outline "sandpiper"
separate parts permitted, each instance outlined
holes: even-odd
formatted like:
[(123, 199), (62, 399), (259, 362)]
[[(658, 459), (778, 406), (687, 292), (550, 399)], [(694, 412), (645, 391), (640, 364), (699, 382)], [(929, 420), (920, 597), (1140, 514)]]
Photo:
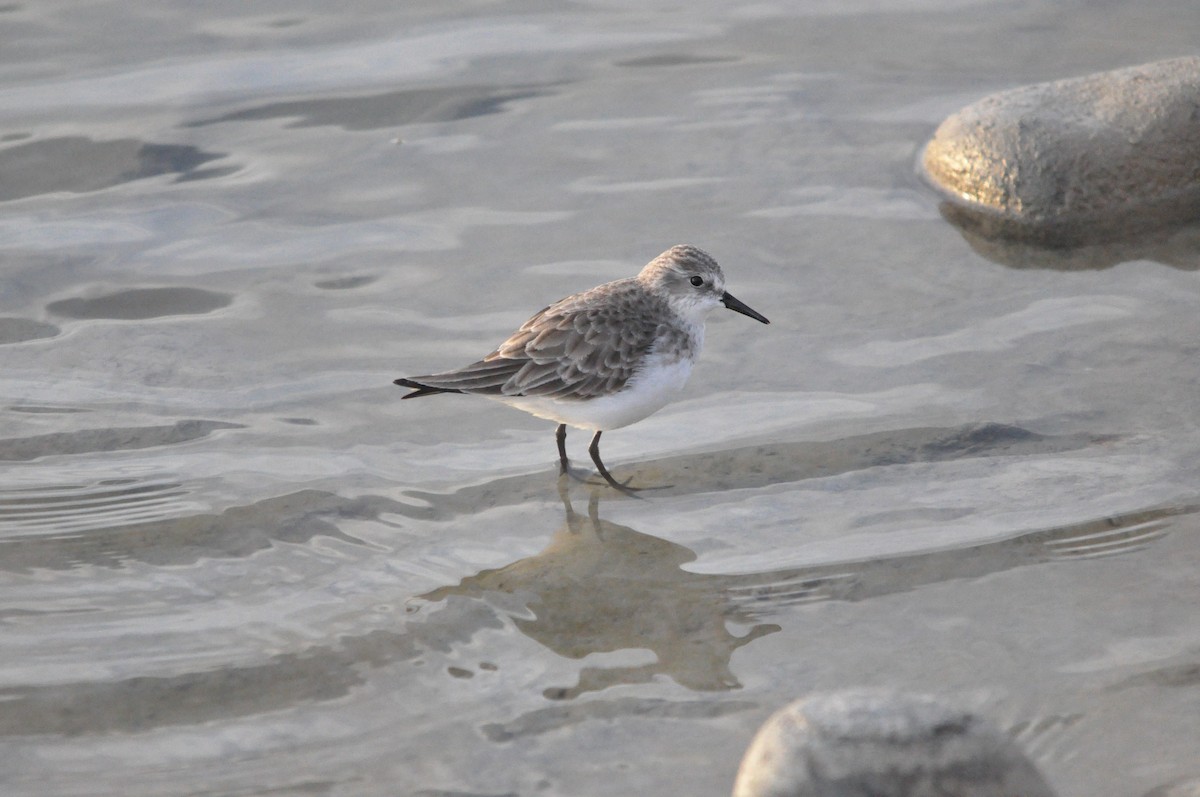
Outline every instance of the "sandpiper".
[(394, 380), (395, 384), (414, 389), (404, 399), (444, 393), (467, 393), (497, 400), (540, 417), (559, 422), (556, 438), (562, 473), (570, 473), (565, 444), (567, 425), (595, 432), (588, 451), (601, 476), (614, 488), (627, 493), (635, 489), (614, 479), (600, 458), (599, 441), (603, 431), (624, 427), (646, 417), (666, 405), (681, 391), (702, 348), (707, 314), (719, 304), (767, 324), (768, 319), (726, 292), (723, 271), (710, 255), (694, 246), (676, 245), (649, 262), (636, 277), (617, 280), (564, 298), (538, 312), (496, 349), (477, 362), (455, 370)]

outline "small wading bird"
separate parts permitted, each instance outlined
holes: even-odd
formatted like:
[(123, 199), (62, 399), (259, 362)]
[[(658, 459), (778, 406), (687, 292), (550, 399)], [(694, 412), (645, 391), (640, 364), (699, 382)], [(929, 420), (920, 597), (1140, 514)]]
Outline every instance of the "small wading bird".
[(614, 480), (600, 458), (599, 443), (602, 431), (624, 427), (648, 416), (670, 402), (683, 388), (703, 345), (706, 315), (719, 304), (767, 324), (768, 319), (726, 292), (724, 275), (713, 257), (695, 247), (678, 244), (655, 258), (635, 277), (616, 280), (560, 300), (535, 314), (499, 347), (479, 361), (453, 371), (393, 380), (395, 384), (414, 389), (404, 399), (446, 393), (461, 393), (484, 396), (558, 423), (556, 438), (562, 473), (570, 473), (565, 444), (567, 426), (595, 431), (588, 452), (605, 482), (624, 493), (637, 489)]

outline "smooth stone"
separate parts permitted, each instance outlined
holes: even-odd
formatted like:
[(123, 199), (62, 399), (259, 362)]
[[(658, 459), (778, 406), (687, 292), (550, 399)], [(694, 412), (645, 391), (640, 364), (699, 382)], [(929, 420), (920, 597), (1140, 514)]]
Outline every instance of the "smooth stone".
[(1032, 797), (1051, 797), (1053, 791), (1021, 750), (995, 727), (975, 713), (935, 697), (882, 690), (854, 690), (814, 695), (794, 702), (774, 714), (759, 730), (741, 762), (732, 797)]
[(1032, 85), (990, 95), (945, 119), (926, 146), (921, 161), (925, 177), (947, 198), (941, 210), (950, 221), (977, 229), (983, 234), (1028, 239), (1055, 246), (1119, 239), (1136, 232), (1200, 217), (1200, 57), (1190, 56), (1070, 79)]

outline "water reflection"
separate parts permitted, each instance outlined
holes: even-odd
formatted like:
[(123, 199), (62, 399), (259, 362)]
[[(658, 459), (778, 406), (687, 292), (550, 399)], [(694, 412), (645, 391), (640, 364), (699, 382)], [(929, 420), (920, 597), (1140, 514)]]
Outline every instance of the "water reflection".
[[(804, 613), (782, 612), (787, 606), (818, 601), (859, 601), (957, 579), (968, 579), (1043, 562), (1124, 554), (1154, 543), (1169, 533), (1172, 518), (1197, 511), (1197, 506), (1156, 507), (1130, 514), (1033, 531), (999, 542), (811, 567), (796, 567), (749, 574), (698, 574), (683, 568), (696, 557), (689, 548), (601, 518), (600, 491), (591, 493), (586, 516), (578, 514), (563, 493), (564, 519), (543, 552), (424, 593), (394, 617), (394, 626), (319, 638), (299, 649), (217, 667), (206, 657), (187, 672), (3, 688), (0, 735), (75, 734), (131, 731), (254, 715), (318, 701), (335, 701), (367, 683), (376, 669), (441, 661), (447, 679), (472, 676), (455, 651), (470, 649), (482, 632), (514, 629), (558, 656), (579, 660), (595, 653), (650, 651), (655, 660), (640, 665), (582, 666), (575, 685), (545, 688), (548, 699), (567, 700), (614, 686), (644, 683), (662, 675), (695, 692), (731, 690), (740, 685), (730, 663), (735, 650), (779, 629), (775, 615), (803, 623)], [(303, 490), (219, 512), (115, 525), (101, 533), (15, 536), (6, 543), (0, 560), (8, 571), (27, 573), (80, 564), (125, 569), (133, 560), (171, 568), (221, 557), (246, 559), (281, 542), (311, 547), (321, 536), (364, 545), (342, 527), (365, 523), (399, 526), (393, 519), (415, 513), (410, 504), (380, 495), (349, 498), (318, 490)], [(482, 729), (493, 742), (541, 732), (596, 716), (713, 716), (750, 707), (745, 701), (677, 701), (642, 696), (536, 710)], [(187, 487), (162, 483), (95, 485), (89, 500), (105, 504), (173, 499)], [(0, 623), (37, 623), (39, 611), (0, 615)], [(485, 655), (480, 670), (501, 669), (499, 652)], [(741, 635), (730, 632), (730, 624), (751, 626)], [(30, 507), (9, 501), (10, 511), (26, 511)]]
[(599, 489), (592, 491), (586, 518), (575, 513), (564, 486), (560, 485), (566, 519), (542, 552), (499, 569), (483, 571), (451, 587), (443, 587), (420, 596), (427, 601), (441, 601), (455, 594), (479, 599), (491, 593), (530, 596), (523, 601), (532, 617), (514, 613), (512, 623), (530, 638), (558, 654), (573, 659), (620, 650), (649, 650), (656, 660), (636, 666), (584, 667), (575, 686), (545, 689), (546, 698), (568, 699), (615, 685), (645, 683), (662, 674), (688, 688), (699, 691), (727, 690), (741, 686), (729, 667), (734, 650), (762, 636), (780, 630), (776, 624), (758, 624), (740, 637), (728, 632), (727, 623), (749, 623), (749, 617), (726, 599), (719, 578), (687, 572), (681, 566), (697, 558), (685, 547), (599, 518)]
[(742, 576), (728, 586), (730, 598), (753, 617), (769, 616), (785, 605), (822, 600), (859, 601), (959, 579), (975, 579), (1024, 566), (1073, 559), (1088, 559), (1132, 553), (1167, 535), (1173, 518), (1200, 511), (1200, 505), (1180, 505), (1153, 508), (1071, 524), (1030, 531), (1009, 539), (952, 549), (906, 554), (827, 565), (782, 570), (753, 576)]
[(109, 681), (89, 681), (40, 686), (1, 687), (0, 737), (50, 734), (70, 736), (111, 732), (139, 732), (159, 727), (196, 724), (219, 719), (257, 715), (319, 701), (338, 700), (368, 680), (363, 668), (415, 661), (431, 650), (445, 650), (452, 644), (465, 644), (475, 631), (501, 625), (484, 606), (459, 616), (467, 622), (461, 627), (440, 624), (414, 625), (404, 633), (381, 631), (340, 639), (336, 645), (311, 645), (302, 651), (272, 655), (260, 664), (241, 664), (212, 668), (198, 665), (196, 671), (167, 676), (141, 676)]
[(1102, 241), (1092, 243), (1076, 242), (1070, 245), (1043, 244), (1010, 236), (950, 203), (942, 203), (939, 209), (945, 219), (953, 224), (971, 248), (982, 257), (1005, 266), (1021, 269), (1027, 268), (1066, 271), (1104, 270), (1126, 262), (1148, 260), (1186, 271), (1200, 270), (1200, 224), (1156, 228), (1152, 230), (1121, 235), (1115, 233)]
[(599, 518), (600, 491), (592, 491), (586, 519), (576, 514), (560, 482), (566, 518), (543, 552), (497, 569), (488, 569), (418, 597), (435, 603), (458, 595), (496, 605), (522, 633), (555, 653), (573, 659), (622, 650), (648, 650), (656, 656), (653, 662), (628, 666), (584, 666), (574, 686), (547, 688), (543, 694), (550, 699), (568, 699), (616, 685), (646, 683), (660, 674), (696, 691), (729, 690), (741, 686), (729, 666), (734, 650), (781, 628), (777, 624), (757, 623), (740, 637), (728, 632), (727, 623), (748, 624), (795, 604), (826, 600), (858, 601), (961, 578), (977, 578), (1004, 570), (1054, 560), (1114, 555), (1139, 549), (1165, 535), (1171, 517), (1198, 511), (1196, 506), (1166, 507), (1030, 532), (1009, 540), (946, 550), (749, 574), (697, 574), (682, 569), (696, 555), (685, 547)]
[(107, 427), (0, 439), (0, 461), (22, 461), (57, 455), (74, 455), (98, 452), (122, 451), (173, 445), (203, 438), (218, 431), (244, 428), (241, 424), (195, 419), (188, 419), (165, 425), (133, 427)]
[(678, 52), (680, 53), (662, 53), (617, 61), (616, 66), (640, 68), (675, 67), (685, 66), (706, 65), (737, 62), (741, 60), (741, 56), (731, 55), (707, 54), (703, 55), (694, 53)]
[[(263, 657), (262, 661), (214, 664), (204, 655), (178, 673), (0, 688), (0, 736), (75, 735), (142, 731), (165, 726), (196, 724), (224, 718), (252, 716), (319, 701), (337, 700), (367, 681), (365, 669), (410, 662), (418, 665), (422, 656), (466, 643), (484, 628), (502, 628), (502, 622), (490, 608), (482, 604), (455, 613), (455, 623), (416, 623), (394, 631), (378, 629)], [(114, 480), (93, 484), (8, 492), (0, 496), (0, 528), (16, 532), (0, 542), (0, 567), (10, 572), (44, 579), (44, 572), (86, 566), (127, 570), (137, 562), (157, 566), (161, 573), (218, 558), (246, 559), (283, 544), (312, 546), (317, 536), (362, 545), (340, 526), (364, 522), (389, 523), (380, 516), (404, 509), (403, 504), (381, 496), (350, 498), (318, 490), (303, 490), (212, 513), (196, 513), (155, 520), (129, 519), (150, 506), (173, 502), (177, 510), (188, 486), (175, 483)], [(0, 625), (47, 622), (47, 615), (82, 612), (120, 613), (120, 608), (41, 606), (37, 609), (0, 613)], [(90, 513), (105, 527), (82, 532), (62, 524), (62, 517)], [(23, 520), (47, 527), (44, 534), (33, 534), (16, 524)], [(88, 645), (96, 644), (94, 634), (87, 633)]]
[(58, 335), (61, 331), (57, 326), (30, 318), (16, 317), (0, 317), (0, 345), (12, 344), (54, 337)]
[[(1011, 424), (983, 423), (949, 427), (917, 427), (886, 430), (828, 440), (771, 442), (709, 452), (696, 452), (613, 466), (613, 473), (622, 481), (632, 476), (636, 485), (653, 485), (653, 498), (757, 488), (821, 478), (876, 467), (923, 462), (944, 462), (995, 456), (1045, 456), (1113, 443), (1117, 436), (1097, 433), (1045, 435)], [(545, 472), (493, 479), (482, 484), (467, 485), (448, 494), (411, 490), (406, 493), (422, 504), (405, 509), (408, 515), (431, 520), (476, 513), (481, 507), (509, 506), (542, 499), (549, 480)]]
[(46, 308), (48, 312), (68, 318), (77, 319), (143, 320), (178, 315), (197, 315), (210, 313), (228, 306), (233, 302), (233, 296), (227, 293), (189, 287), (163, 287), (159, 288), (132, 288), (92, 298), (73, 298), (60, 300), (49, 303)]
[(96, 191), (140, 179), (166, 174), (177, 174), (180, 181), (220, 177), (238, 170), (235, 166), (201, 169), (202, 164), (226, 157), (220, 153), (207, 152), (190, 145), (159, 144), (130, 139), (100, 141), (80, 136), (67, 136), (36, 141), (0, 149), (0, 202), (61, 191), (76, 193)]
[(137, 561), (162, 566), (192, 565), (209, 558), (244, 558), (280, 543), (305, 544), (320, 536), (359, 545), (360, 541), (340, 529), (339, 522), (366, 521), (385, 523), (380, 516), (402, 510), (407, 506), (380, 496), (349, 498), (318, 490), (303, 490), (225, 509), (218, 513), (185, 514), (178, 512), (190, 490), (175, 482), (121, 479), (85, 484), (0, 492), (0, 569), (16, 573), (69, 569), (81, 566), (124, 568)]
[(253, 121), (283, 118), (293, 120), (286, 126), (296, 128), (330, 125), (353, 131), (384, 129), (421, 123), (450, 122), (502, 112), (509, 103), (549, 94), (548, 87), (455, 86), (457, 87), (409, 89), (354, 97), (334, 97), (269, 103), (189, 123), (188, 128), (234, 121)]

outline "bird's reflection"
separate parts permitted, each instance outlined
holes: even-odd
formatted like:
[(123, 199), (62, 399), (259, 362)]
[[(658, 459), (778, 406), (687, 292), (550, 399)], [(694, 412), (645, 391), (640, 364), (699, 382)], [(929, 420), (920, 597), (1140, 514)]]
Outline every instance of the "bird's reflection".
[[(1172, 517), (1197, 511), (1197, 506), (1166, 507), (1026, 533), (1015, 538), (952, 550), (929, 551), (827, 565), (788, 568), (749, 574), (700, 574), (682, 569), (697, 556), (684, 546), (600, 518), (600, 488), (592, 490), (586, 517), (574, 511), (563, 480), (559, 487), (566, 518), (542, 552), (497, 569), (488, 569), (417, 597), (433, 603), (456, 596), (479, 600), (506, 614), (522, 633), (561, 656), (579, 660), (597, 653), (646, 650), (655, 655), (653, 662), (626, 666), (585, 666), (574, 686), (547, 688), (547, 698), (568, 699), (617, 685), (643, 683), (663, 675), (688, 688), (701, 691), (729, 690), (741, 686), (730, 665), (734, 650), (781, 629), (777, 624), (757, 622), (795, 605), (826, 600), (858, 601), (954, 579), (972, 578), (1044, 561), (1112, 555), (1136, 550), (1162, 536)], [(730, 623), (751, 627), (741, 636), (729, 632)]]
[(548, 698), (567, 699), (618, 684), (644, 683), (662, 674), (691, 690), (706, 691), (734, 689), (741, 686), (729, 667), (733, 652), (753, 640), (781, 629), (775, 624), (756, 624), (740, 637), (730, 632), (727, 623), (750, 624), (750, 616), (727, 598), (722, 577), (690, 573), (681, 567), (697, 557), (686, 547), (602, 519), (599, 514), (600, 488), (591, 491), (586, 517), (574, 511), (564, 478), (558, 486), (566, 518), (542, 552), (499, 569), (487, 570), (419, 597), (433, 602), (455, 595), (478, 597), (491, 593), (529, 595), (526, 606), (532, 616), (513, 616), (513, 623), (527, 636), (562, 656), (579, 660), (596, 653), (644, 649), (654, 654), (655, 661), (639, 665), (583, 668), (576, 686), (546, 689)]
[[(111, 679), (103, 673), (75, 681), (6, 686), (1, 692), (0, 736), (130, 732), (273, 712), (308, 702), (341, 700), (385, 669), (449, 660), (465, 663), (454, 651), (473, 649), (482, 631), (503, 629), (507, 621), (548, 649), (576, 660), (594, 653), (646, 650), (656, 659), (642, 666), (584, 666), (575, 686), (545, 690), (548, 697), (569, 698), (615, 685), (645, 682), (661, 674), (693, 690), (728, 690), (739, 685), (730, 663), (734, 650), (779, 628), (768, 621), (803, 624), (805, 615), (794, 606), (821, 601), (864, 601), (960, 579), (978, 579), (1019, 567), (1132, 553), (1168, 535), (1179, 518), (1200, 512), (1194, 503), (1154, 507), (1067, 525), (1025, 531), (998, 541), (747, 574), (696, 574), (682, 568), (696, 557), (688, 548), (600, 518), (601, 489), (581, 516), (564, 500), (565, 520), (542, 553), (426, 593), (423, 600), (448, 603), (418, 620), (326, 638), (253, 661), (233, 660), (215, 668), (207, 657), (170, 674)], [(177, 567), (206, 559), (245, 560), (279, 544), (307, 545), (321, 537), (362, 545), (348, 531), (361, 522), (396, 526), (395, 517), (453, 516), (462, 495), (443, 496), (448, 505), (419, 506), (377, 494), (350, 498), (318, 490), (303, 490), (224, 510), (121, 525), (69, 539), (56, 534), (14, 536), (5, 541), (0, 571), (22, 573), (80, 566), (119, 569), (138, 563)], [(629, 714), (709, 717), (753, 706), (746, 701), (681, 701), (625, 697), (542, 708), (482, 728), (488, 738), (500, 741), (581, 721), (579, 717)], [(180, 484), (113, 484), (113, 500), (173, 494)], [(940, 437), (926, 435), (919, 450), (925, 458), (950, 456)], [(953, 435), (959, 455), (980, 456), (978, 435)], [(20, 498), (0, 496), (0, 520), (21, 508)], [(64, 507), (48, 505), (50, 513), (73, 507), (80, 491), (63, 488)], [(0, 611), (0, 622), (39, 614), (28, 610)], [(1180, 680), (1178, 668), (1145, 674), (1145, 678)], [(455, 677), (474, 677), (469, 668), (446, 667)], [(896, 448), (884, 446), (871, 457), (893, 458)], [(1177, 530), (1193, 534), (1195, 522), (1176, 525)], [(480, 671), (500, 668), (490, 660), (479, 665)], [(738, 636), (728, 625), (750, 627)], [(846, 463), (822, 462), (826, 471)]]

